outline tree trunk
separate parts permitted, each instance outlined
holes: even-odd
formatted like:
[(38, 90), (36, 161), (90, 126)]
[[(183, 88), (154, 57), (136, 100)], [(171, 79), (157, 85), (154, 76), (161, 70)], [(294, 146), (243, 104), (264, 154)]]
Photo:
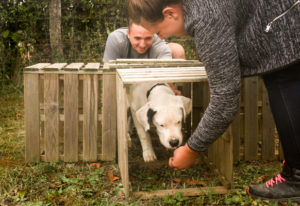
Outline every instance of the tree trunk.
[(49, 30), (50, 36), (50, 42), (52, 53), (52, 57), (53, 61), (58, 61), (63, 58), (63, 53), (61, 37), (61, 0), (50, 0), (49, 11), (49, 17), (50, 32)]

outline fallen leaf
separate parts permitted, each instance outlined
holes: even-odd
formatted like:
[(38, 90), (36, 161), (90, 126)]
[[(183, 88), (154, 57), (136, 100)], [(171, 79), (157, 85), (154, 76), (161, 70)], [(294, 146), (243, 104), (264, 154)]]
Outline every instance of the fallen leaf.
[(262, 182), (266, 177), (266, 175), (261, 175), (263, 176), (258, 177), (255, 182), (255, 184), (258, 184)]
[(182, 181), (182, 179), (178, 178), (174, 178), (173, 181), (177, 183), (181, 183)]
[(51, 185), (50, 188), (52, 189), (64, 187), (64, 186), (68, 184), (66, 183), (62, 183), (64, 184), (55, 185)]
[(70, 174), (66, 174), (65, 177), (70, 178), (73, 176)]
[(121, 179), (119, 177), (112, 175), (114, 174), (108, 173), (107, 175), (112, 183), (114, 181)]
[(91, 168), (92, 167), (96, 167), (98, 170), (101, 166), (101, 164), (99, 163), (90, 163)]
[(57, 188), (60, 188), (68, 184), (66, 183), (64, 183), (62, 184), (54, 186)]
[(131, 184), (136, 185), (137, 184), (136, 180), (132, 179), (134, 180), (131, 180)]
[(200, 185), (204, 187), (208, 186), (207, 185), (204, 181), (197, 180), (189, 181), (191, 180), (187, 180), (184, 182), (188, 185)]
[(120, 197), (124, 197), (125, 195), (121, 190), (118, 194), (117, 192), (117, 196)]

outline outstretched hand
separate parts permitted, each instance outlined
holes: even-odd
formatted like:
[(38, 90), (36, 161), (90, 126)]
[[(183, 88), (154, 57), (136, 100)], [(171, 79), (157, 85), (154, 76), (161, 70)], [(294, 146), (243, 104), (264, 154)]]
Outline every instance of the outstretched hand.
[(193, 150), (189, 148), (187, 144), (185, 144), (185, 145), (178, 148), (174, 151), (174, 157), (170, 157), (169, 160), (169, 167), (173, 168), (175, 170), (180, 170), (187, 169), (193, 165), (197, 157), (198, 153), (199, 152), (193, 151)]

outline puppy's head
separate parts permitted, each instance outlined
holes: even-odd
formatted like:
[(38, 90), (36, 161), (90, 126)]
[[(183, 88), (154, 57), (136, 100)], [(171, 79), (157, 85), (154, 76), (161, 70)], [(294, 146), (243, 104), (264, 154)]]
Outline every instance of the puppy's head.
[(136, 112), (136, 116), (138, 121), (143, 127), (147, 132), (150, 128), (150, 126), (152, 123), (155, 127), (161, 143), (168, 149), (174, 149), (182, 144), (182, 131), (181, 133), (182, 123), (186, 117), (191, 111), (191, 105), (192, 107), (191, 99), (186, 97), (180, 96), (174, 96), (170, 102), (163, 104), (151, 101), (147, 103)]

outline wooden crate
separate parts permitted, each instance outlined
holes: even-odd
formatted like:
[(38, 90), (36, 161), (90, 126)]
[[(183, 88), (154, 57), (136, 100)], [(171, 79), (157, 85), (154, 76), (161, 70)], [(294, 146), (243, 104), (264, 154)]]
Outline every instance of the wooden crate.
[(172, 83), (181, 82), (204, 82), (208, 80), (203, 66), (198, 61), (188, 61), (184, 60), (180, 61), (176, 60), (138, 60), (138, 64), (135, 60), (116, 60), (107, 65), (107, 70), (116, 70), (116, 81), (117, 103), (117, 122), (118, 128), (117, 132), (118, 140), (118, 160), (122, 181), (126, 196), (132, 195), (142, 198), (160, 197), (166, 195), (172, 195), (178, 192), (181, 192), (185, 195), (191, 196), (202, 195), (209, 191), (219, 194), (223, 194), (227, 192), (227, 189), (232, 187), (233, 167), (232, 135), (231, 130), (231, 126), (222, 137), (217, 140), (209, 150), (208, 160), (213, 164), (214, 170), (220, 178), (223, 186), (204, 188), (196, 188), (165, 190), (146, 192), (142, 192), (136, 193), (132, 192), (129, 177), (128, 141), (127, 138), (127, 107), (126, 94), (127, 86), (131, 84), (150, 82)]
[(111, 78), (111, 73), (104, 74), (100, 63), (73, 63), (69, 64), (65, 63), (41, 63), (24, 68), (24, 91), (25, 113), (25, 136), (26, 140), (25, 155), (26, 162), (35, 162), (41, 160), (51, 162), (61, 160), (67, 162), (106, 160), (114, 160), (116, 155), (116, 121), (115, 117), (109, 117), (110, 111), (115, 110), (114, 103), (102, 101), (102, 98), (108, 96), (116, 88), (107, 88), (108, 83), (102, 88), (104, 82), (109, 82)]
[[(242, 80), (241, 96), (240, 109), (232, 124), (233, 148), (234, 161), (245, 160), (249, 161), (254, 160), (267, 160), (284, 159), (280, 143), (271, 111), (266, 89), (261, 78), (257, 77), (247, 77)], [(201, 83), (194, 84), (192, 90), (194, 94), (193, 99), (193, 130), (196, 127), (209, 103), (209, 87), (207, 82), (199, 82)]]

